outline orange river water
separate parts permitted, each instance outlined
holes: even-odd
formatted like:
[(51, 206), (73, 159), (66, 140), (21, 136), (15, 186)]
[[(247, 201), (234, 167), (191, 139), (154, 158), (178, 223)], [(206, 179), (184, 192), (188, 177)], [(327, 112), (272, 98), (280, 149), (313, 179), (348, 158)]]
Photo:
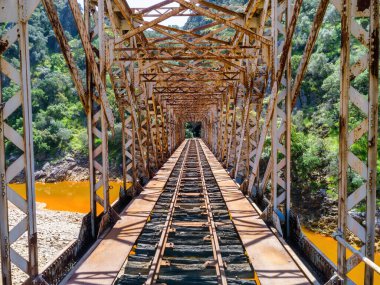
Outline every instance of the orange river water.
[[(90, 210), (90, 197), (89, 182), (67, 182), (49, 183), (44, 183), (36, 182), (36, 202), (46, 203), (46, 209), (64, 211), (69, 211), (83, 213), (88, 213)], [(123, 182), (118, 182), (110, 181), (110, 204), (118, 199), (120, 186)], [(25, 184), (11, 184), (10, 187), (25, 198)], [(98, 192), (100, 197), (103, 197), (101, 188)]]
[[(304, 234), (308, 237), (311, 242), (315, 245), (332, 261), (336, 264), (337, 262), (337, 241), (331, 237), (322, 235), (308, 230), (307, 229), (303, 229)], [(364, 263), (362, 262), (348, 274), (348, 277), (357, 284), (364, 284), (363, 280), (364, 272)], [(375, 253), (375, 262), (378, 266), (380, 263), (380, 252)], [(374, 284), (380, 284), (380, 275), (375, 272), (375, 276)], [(347, 257), (351, 256), (351, 252), (347, 249)]]
[[(46, 208), (52, 210), (68, 211), (84, 213), (88, 213), (90, 210), (90, 201), (89, 182), (70, 182), (48, 183), (40, 183), (36, 182), (36, 198), (37, 202), (41, 202), (46, 204)], [(336, 264), (337, 260), (337, 243), (333, 238), (312, 232), (305, 229), (303, 231), (310, 240), (312, 242), (331, 260)], [(362, 263), (348, 275), (356, 284), (363, 284), (364, 264)], [(121, 182), (114, 182), (110, 181), (110, 203), (114, 202), (118, 198)], [(12, 184), (11, 187), (13, 189), (21, 195), (25, 197), (25, 185), (21, 184)], [(380, 253), (377, 253), (375, 257), (376, 264), (380, 264)], [(375, 284), (380, 284), (380, 276), (375, 273)], [(103, 195), (99, 191), (99, 197)], [(348, 251), (348, 256), (351, 254)]]

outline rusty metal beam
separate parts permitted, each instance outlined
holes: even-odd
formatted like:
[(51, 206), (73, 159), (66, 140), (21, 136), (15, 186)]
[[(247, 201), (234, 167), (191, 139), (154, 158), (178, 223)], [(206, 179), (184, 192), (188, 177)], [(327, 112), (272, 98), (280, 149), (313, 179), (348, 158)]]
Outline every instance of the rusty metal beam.
[(75, 0), (69, 0), (69, 4), (73, 14), (74, 18), (84, 49), (87, 61), (89, 62), (91, 72), (92, 72), (94, 82), (98, 93), (99, 99), (106, 115), (106, 118), (110, 128), (113, 128), (114, 124), (114, 117), (108, 101), (105, 87), (102, 82), (101, 77), (95, 58), (94, 52), (93, 52), (89, 36), (86, 32), (86, 26), (82, 17), (78, 2)]
[(197, 56), (193, 55), (185, 56), (155, 56), (150, 55), (146, 56), (138, 56), (122, 57), (117, 59), (117, 61), (137, 61), (141, 60), (148, 61), (185, 61), (200, 60), (198, 59), (205, 60), (211, 60), (222, 61), (222, 62), (226, 60), (238, 60), (242, 59), (253, 58), (253, 56), (235, 55), (226, 55), (222, 57), (220, 56), (214, 56), (206, 55), (208, 56), (201, 55)]
[(299, 65), (292, 89), (292, 108), (294, 107), (297, 99), (298, 94), (300, 90), (303, 78), (305, 73), (307, 69), (308, 63), (310, 58), (321, 27), (323, 20), (325, 14), (330, 0), (321, 0), (317, 10), (315, 16), (313, 23), (312, 28), (309, 34), (308, 40), (304, 49), (303, 55)]
[(178, 8), (171, 10), (173, 11), (168, 12), (157, 18), (149, 22), (144, 22), (144, 24), (136, 28), (121, 36), (119, 39), (115, 40), (115, 44), (119, 44), (140, 33), (141, 33), (146, 30), (153, 27), (159, 23), (169, 18), (178, 14), (185, 9), (181, 7)]
[[(197, 32), (201, 33), (200, 32), (206, 29), (220, 25), (220, 23), (214, 22), (212, 22), (212, 23), (198, 27), (188, 31), (187, 30), (183, 30), (172, 27), (160, 25), (156, 25), (159, 27), (168, 31), (171, 31), (176, 33), (181, 36), (188, 36), (197, 39), (201, 38), (203, 36), (200, 34), (195, 33)], [(216, 44), (229, 45), (229, 42), (224, 40), (218, 39), (213, 37), (209, 37), (207, 41), (207, 43), (211, 43), (212, 42)], [(150, 42), (153, 44), (156, 44), (171, 39), (171, 37), (160, 37), (162, 38), (152, 39), (154, 40)]]
[[(137, 13), (135, 13), (136, 16), (140, 16), (145, 17), (144, 13), (145, 14), (146, 14), (152, 11), (157, 9), (162, 8), (167, 5), (172, 3), (176, 1), (173, 0), (166, 0), (158, 3), (145, 8), (143, 8)], [(135, 8), (131, 10), (133, 11), (131, 12), (136, 11), (137, 8)], [(165, 9), (168, 9), (166, 6)], [(175, 8), (177, 8), (176, 6)]]
[[(149, 46), (144, 48), (140, 47), (133, 48), (129, 47), (117, 47), (113, 50), (118, 51), (133, 51), (137, 53), (141, 53), (147, 51), (152, 51), (165, 52), (167, 51), (174, 52), (183, 50), (183, 46), (173, 46), (165, 47)], [(225, 45), (198, 46), (194, 46), (193, 45), (192, 50), (206, 51), (215, 50), (233, 50), (236, 52), (240, 52), (237, 50), (246, 50), (255, 49), (254, 47), (250, 46), (246, 46), (242, 45), (234, 47), (227, 45), (223, 44)]]
[(195, 2), (200, 4), (203, 6), (219, 11), (224, 13), (225, 14), (229, 15), (242, 19), (244, 19), (244, 13), (241, 13), (233, 11), (224, 7), (207, 1), (201, 0), (197, 0), (193, 2)]
[(192, 2), (196, 2), (195, 1), (189, 2), (184, 1), (186, 0), (177, 0), (175, 1), (187, 8), (197, 12), (202, 15), (210, 18), (220, 23), (222, 23), (232, 28), (245, 34), (246, 34), (254, 39), (259, 41), (269, 46), (272, 44), (271, 41), (266, 38), (262, 36), (260, 36), (248, 29), (232, 22), (221, 17), (204, 9), (197, 6)]
[(87, 95), (83, 86), (82, 81), (79, 74), (79, 70), (75, 62), (75, 60), (71, 52), (71, 48), (65, 35), (64, 30), (61, 23), (57, 12), (54, 5), (53, 0), (43, 0), (44, 7), (50, 22), (55, 34), (57, 40), (59, 44), (72, 78), (80, 99), (84, 107), (85, 112), (88, 112), (88, 102)]

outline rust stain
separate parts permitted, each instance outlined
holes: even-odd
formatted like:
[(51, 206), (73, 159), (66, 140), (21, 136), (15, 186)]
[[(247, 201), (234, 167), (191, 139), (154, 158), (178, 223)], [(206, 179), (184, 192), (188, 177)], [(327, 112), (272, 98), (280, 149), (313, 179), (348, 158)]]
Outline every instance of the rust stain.
[(5, 52), (8, 47), (9, 43), (8, 40), (1, 40), (0, 38), (0, 55)]
[(360, 0), (358, 1), (357, 2), (357, 10), (360, 12), (362, 12), (368, 9), (369, 9), (370, 5), (370, 0)]
[(378, 67), (379, 59), (379, 30), (378, 28), (374, 30), (373, 29), (371, 36), (372, 42), (373, 40), (372, 44), (374, 48), (372, 52), (372, 55), (370, 67), (371, 74), (378, 78), (379, 70), (379, 65)]

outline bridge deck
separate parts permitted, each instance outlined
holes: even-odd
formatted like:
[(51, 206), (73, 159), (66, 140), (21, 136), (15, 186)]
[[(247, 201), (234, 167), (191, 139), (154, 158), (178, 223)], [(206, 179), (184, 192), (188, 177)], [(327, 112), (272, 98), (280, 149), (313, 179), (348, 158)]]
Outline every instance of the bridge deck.
[[(228, 209), (249, 257), (262, 285), (271, 284), (311, 284), (278, 239), (274, 235), (261, 219), (255, 209), (239, 190), (237, 186), (204, 143), (200, 142), (202, 147), (226, 202)], [(139, 196), (135, 199), (131, 203), (121, 215), (121, 220), (117, 222), (113, 229), (103, 238), (93, 250), (73, 271), (66, 284), (110, 284), (114, 281), (142, 230), (170, 175), (178, 159), (185, 144), (185, 141), (175, 152), (169, 160), (160, 170)]]
[(66, 284), (112, 284), (114, 280), (117, 276), (126, 259), (142, 230), (153, 208), (165, 186), (168, 179), (185, 145), (185, 140), (180, 146), (146, 186), (141, 194), (132, 201), (121, 215), (121, 220), (118, 221), (110, 232), (101, 240), (93, 251), (87, 256), (80, 263), (73, 271), (73, 273)]
[(225, 170), (205, 144), (200, 142), (223, 196), (233, 221), (247, 252), (248, 256), (262, 285), (271, 284), (269, 285), (280, 284), (310, 284), (310, 283), (293, 259), (280, 242), (266, 225), (259, 215)]

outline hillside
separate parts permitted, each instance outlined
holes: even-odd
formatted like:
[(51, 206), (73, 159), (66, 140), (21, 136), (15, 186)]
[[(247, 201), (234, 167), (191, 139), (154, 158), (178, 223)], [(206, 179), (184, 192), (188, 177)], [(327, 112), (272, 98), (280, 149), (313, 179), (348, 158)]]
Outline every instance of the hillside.
[[(336, 204), (338, 184), (338, 146), (339, 124), (339, 96), (340, 82), (339, 78), (340, 58), (340, 16), (334, 7), (330, 5), (325, 16), (324, 23), (322, 27), (309, 64), (307, 72), (302, 84), (302, 89), (292, 116), (292, 200), (293, 205), (302, 212), (309, 214), (316, 210), (317, 216), (310, 219), (319, 218), (323, 215), (336, 217)], [(312, 22), (315, 16), (317, 3), (312, 0), (304, 0), (293, 41), (292, 56), (292, 78), (294, 79), (297, 73), (297, 68), (302, 56)], [(354, 80), (353, 85), (364, 94), (366, 95), (368, 70)], [(247, 1), (226, 0), (220, 1), (208, 1), (229, 7), (239, 7), (236, 11), (242, 10)], [(366, 141), (361, 139), (352, 152), (362, 159), (366, 161)], [(362, 184), (360, 177), (352, 172), (349, 172), (349, 191), (356, 189)], [(187, 21), (186, 27), (194, 28), (208, 23), (203, 18), (193, 17)], [(362, 46), (356, 42), (352, 42), (352, 60), (357, 59), (363, 52)], [(363, 119), (359, 111), (358, 111), (351, 113), (350, 124), (356, 125)], [(378, 198), (380, 193), (380, 179), (378, 174), (377, 181)], [(354, 209), (358, 211), (364, 210), (365, 204), (362, 208)], [(270, 146), (266, 154), (269, 159)]]
[[(340, 17), (334, 7), (330, 6), (326, 14), (324, 23), (317, 41), (293, 116), (292, 139), (292, 182), (293, 194), (298, 198), (292, 200), (300, 205), (314, 196), (326, 193), (331, 198), (337, 198), (337, 170), (339, 99)], [(36, 167), (38, 171), (46, 162), (57, 161), (68, 156), (73, 157), (85, 167), (88, 149), (87, 144), (86, 118), (72, 81), (42, 5), (40, 5), (30, 20), (30, 48), (32, 83), (33, 115)], [(312, 0), (304, 0), (293, 43), (292, 55), (292, 72), (294, 77), (306, 42), (309, 29), (316, 11), (316, 3)], [(82, 49), (67, 1), (60, 0), (55, 2), (76, 60), (83, 74), (85, 69), (84, 53)], [(120, 149), (121, 126), (116, 115), (115, 137), (110, 136), (110, 166), (116, 176), (120, 173), (121, 154)], [(244, 11), (247, 0), (211, 0), (219, 5), (224, 5), (237, 11)], [(366, 141), (362, 139), (352, 151), (364, 160), (366, 156), (365, 147)], [(184, 28), (193, 28), (208, 23), (200, 17), (191, 17)], [(11, 84), (9, 80), (3, 79), (3, 95), (6, 100), (16, 87)], [(365, 77), (369, 74), (365, 73), (354, 80), (355, 87), (364, 92), (366, 88)], [(350, 172), (351, 190), (361, 183), (360, 179)], [(354, 59), (362, 53), (361, 47), (353, 41), (352, 47)], [(362, 115), (358, 112), (350, 117), (352, 125), (360, 121)], [(4, 56), (10, 58), (19, 51), (12, 47)], [(111, 104), (117, 114), (114, 96), (109, 85)], [(16, 117), (10, 120), (19, 130), (23, 127)], [(6, 151), (11, 151), (12, 146), (8, 143)], [(377, 188), (380, 195), (379, 174)], [(224, 33), (230, 33), (227, 28)]]
[[(59, 161), (65, 157), (74, 157), (80, 165), (86, 167), (87, 155), (88, 154), (86, 117), (65, 62), (42, 4), (40, 4), (29, 20), (31, 73), (32, 85), (33, 129), (36, 170), (40, 169), (46, 162)], [(85, 56), (78, 36), (76, 27), (67, 1), (57, 0), (55, 3), (68, 39), (72, 48), (75, 59), (83, 78), (85, 73)], [(119, 144), (121, 133), (120, 121), (116, 121), (115, 137), (110, 136), (110, 167), (120, 175), (120, 168), (121, 158)], [(6, 100), (16, 87), (6, 78), (3, 78), (3, 95)], [(11, 58), (16, 67), (19, 63), (14, 60), (15, 56), (18, 52), (17, 47), (11, 47), (4, 55), (7, 59)], [(109, 84), (109, 99), (114, 110), (114, 114), (117, 114), (115, 100), (110, 83)], [(22, 121), (18, 121), (15, 117), (10, 118), (10, 123), (20, 130), (22, 129)], [(6, 144), (7, 152), (17, 151), (12, 144)]]

